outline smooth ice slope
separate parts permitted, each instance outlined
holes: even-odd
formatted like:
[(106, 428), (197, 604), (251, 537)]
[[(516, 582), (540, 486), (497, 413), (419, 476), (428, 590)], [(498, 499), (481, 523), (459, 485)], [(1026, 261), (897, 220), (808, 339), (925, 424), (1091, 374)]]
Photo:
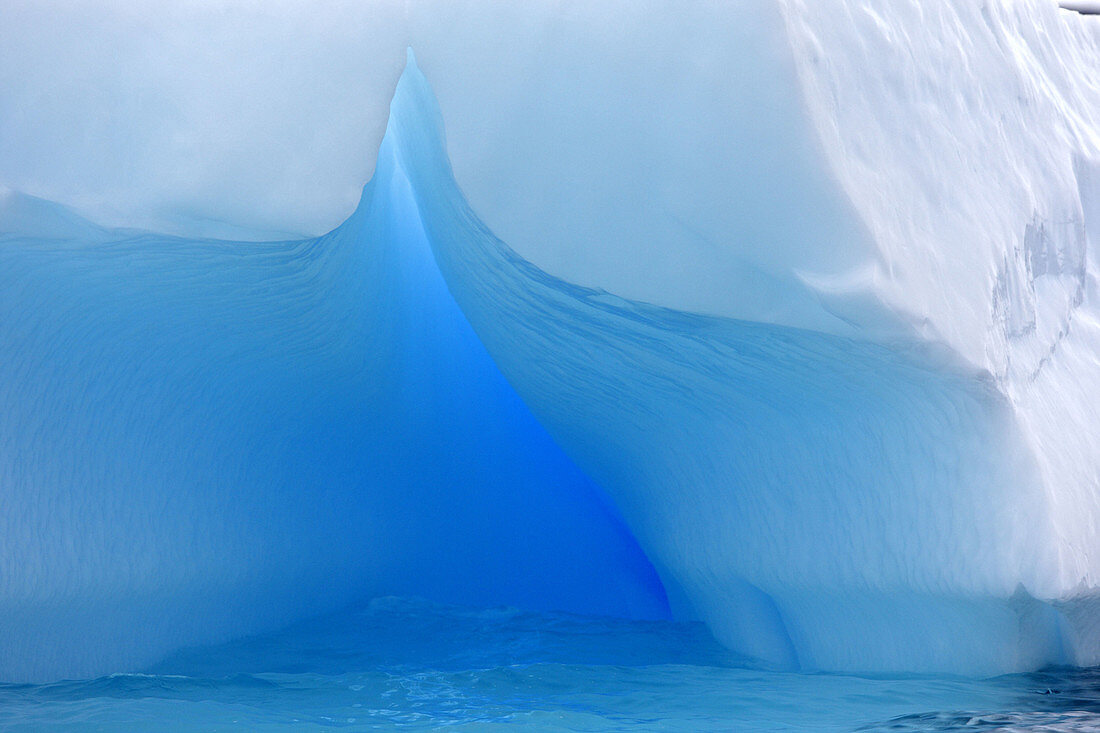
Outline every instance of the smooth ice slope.
[(637, 545), (596, 489), (557, 448), (501, 376), (450, 297), (433, 261), (389, 137), (380, 152), (378, 173), (349, 222), (319, 240), (261, 243), (188, 240), (95, 227), (46, 202), (8, 193), (0, 222), (0, 483), (0, 680), (68, 678), (138, 669), (177, 647), (260, 631), (376, 594), (419, 595), (477, 605), (505, 604), (639, 617), (667, 615), (663, 590)]

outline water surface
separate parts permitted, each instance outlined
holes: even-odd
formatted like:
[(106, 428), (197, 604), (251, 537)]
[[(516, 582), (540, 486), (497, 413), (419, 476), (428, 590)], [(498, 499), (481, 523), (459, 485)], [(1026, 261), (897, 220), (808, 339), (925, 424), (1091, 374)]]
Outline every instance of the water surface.
[(388, 597), (351, 610), (296, 625), (277, 633), (179, 653), (143, 673), (36, 685), (0, 684), (0, 728), (7, 730), (142, 730), (211, 731), (225, 730), (414, 729), (593, 731), (646, 730), (686, 731), (1100, 731), (1100, 670), (1061, 669), (982, 680), (924, 677), (893, 678), (775, 672), (755, 668), (718, 646), (698, 623), (645, 622), (501, 609), (470, 609)]

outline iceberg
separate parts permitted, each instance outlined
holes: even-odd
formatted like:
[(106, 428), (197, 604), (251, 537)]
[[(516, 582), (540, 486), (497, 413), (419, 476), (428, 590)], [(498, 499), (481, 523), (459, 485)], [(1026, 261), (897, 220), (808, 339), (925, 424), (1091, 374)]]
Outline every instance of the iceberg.
[[(160, 148), (180, 135), (140, 114), (123, 122), (154, 154), (137, 185), (107, 174), (109, 206), (86, 196), (91, 168), (56, 167), (27, 139), (35, 126), (0, 115), (0, 174), (7, 183), (75, 205), (111, 226), (94, 225), (61, 205), (10, 191), (0, 202), (0, 471), (4, 504), (0, 550), (0, 679), (43, 679), (137, 667), (180, 647), (253, 633), (373, 595), (416, 594), (447, 602), (702, 620), (722, 644), (779, 669), (994, 674), (1057, 664), (1100, 664), (1098, 580), (1100, 335), (1097, 245), (1100, 203), (1100, 28), (1051, 5), (888, 2), (505, 4), (466, 1), (380, 5), (361, 65), (334, 73), (371, 77), (358, 109), (361, 158), (315, 154), (339, 169), (331, 185), (313, 183), (309, 158), (274, 135), (266, 152), (289, 169), (257, 164), (217, 176), (224, 149)], [(353, 214), (326, 235), (271, 242), (210, 239), (240, 232), (313, 231), (338, 208), (353, 175), (372, 176)], [(267, 160), (244, 118), (216, 141), (247, 137), (242, 160)], [(102, 122), (58, 113), (60, 95), (40, 130)], [(28, 100), (34, 88), (23, 76), (0, 87), (0, 100)], [(160, 81), (183, 110), (195, 109), (189, 83)], [(0, 60), (24, 64), (13, 39)], [(326, 217), (291, 196), (304, 188)], [(325, 125), (310, 105), (297, 119)], [(211, 77), (213, 101), (228, 93)]]

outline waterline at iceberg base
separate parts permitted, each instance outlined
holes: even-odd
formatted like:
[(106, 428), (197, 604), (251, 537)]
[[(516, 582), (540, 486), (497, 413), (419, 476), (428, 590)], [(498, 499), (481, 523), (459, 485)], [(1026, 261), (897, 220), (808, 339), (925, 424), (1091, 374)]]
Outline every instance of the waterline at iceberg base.
[(811, 674), (763, 670), (720, 647), (699, 623), (643, 621), (521, 611), (513, 608), (475, 609), (390, 597), (298, 623), (276, 633), (180, 651), (143, 672), (31, 685), (0, 684), (0, 725), (6, 730), (266, 730), (434, 730), (456, 727), (466, 730), (628, 731), (866, 731), (870, 733), (936, 731), (1090, 731), (1100, 719), (1100, 683), (1095, 670), (1060, 668), (983, 680), (954, 677)]
[[(10, 190), (0, 201), (0, 724), (14, 728), (148, 728), (173, 719), (181, 729), (439, 726), (713, 730), (1088, 730), (1100, 727), (1098, 541), (1100, 345), (1095, 234), (1100, 224), (1100, 91), (1064, 72), (1067, 60), (1100, 67), (1100, 29), (1059, 11), (977, 7), (933, 2), (908, 36), (884, 32), (915, 20), (904, 2), (889, 16), (838, 1), (830, 14), (798, 3), (660, 6), (651, 18), (620, 4), (571, 12), (534, 3), (526, 20), (494, 4), (408, 6), (378, 55), (383, 76), (401, 51), (369, 180), (353, 213), (325, 235), (263, 242), (208, 238), (217, 223), (177, 216), (172, 235), (97, 223), (62, 204)], [(658, 21), (699, 34), (696, 46), (644, 84), (618, 64), (671, 43), (650, 36)], [(485, 64), (471, 41), (505, 27), (518, 35), (511, 65)], [(621, 49), (585, 52), (609, 18), (622, 23)], [(560, 57), (560, 67), (532, 68), (532, 51)], [(940, 69), (911, 50), (932, 38)], [(749, 60), (756, 67), (722, 80), (721, 69)], [(524, 67), (532, 87), (508, 90)], [(701, 30), (727, 26), (737, 42)], [(268, 231), (293, 229), (269, 213)]]

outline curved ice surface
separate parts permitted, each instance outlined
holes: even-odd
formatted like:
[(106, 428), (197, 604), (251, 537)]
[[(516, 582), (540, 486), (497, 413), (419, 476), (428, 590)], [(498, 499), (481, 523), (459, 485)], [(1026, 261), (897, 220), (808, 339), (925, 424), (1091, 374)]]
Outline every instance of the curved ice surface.
[[(1100, 219), (1098, 27), (1045, 3), (908, 2), (491, 3), (473, 1), (382, 4), (352, 72), (370, 83), (335, 102), (323, 84), (270, 107), (242, 105), (242, 76), (221, 77), (217, 53), (171, 84), (156, 75), (219, 34), (185, 36), (153, 63), (142, 43), (94, 43), (111, 23), (69, 17), (54, 72), (21, 73), (47, 26), (33, 7), (13, 7), (1, 63), (0, 155), (3, 178), (111, 214), (86, 188), (119, 202), (125, 224), (167, 217), (178, 231), (210, 231), (219, 217), (257, 229), (314, 231), (374, 159), (344, 154), (320, 119), (355, 120), (367, 148), (377, 145), (405, 45), (415, 45), (441, 106), (414, 67), (402, 77), (372, 181), (354, 217), (327, 237), (296, 242), (241, 244), (102, 230), (39, 201), (6, 194), (0, 265), (0, 469), (5, 499), (0, 527), (0, 676), (47, 676), (122, 667), (178, 645), (253, 630), (376, 592), (641, 614), (662, 614), (665, 591), (678, 613), (701, 616), (728, 645), (783, 667), (985, 673), (1100, 660), (1097, 611), (1100, 343), (1095, 233)], [(126, 91), (173, 88), (166, 100), (120, 95), (144, 114), (115, 117), (85, 95), (99, 73)], [(79, 134), (109, 143), (57, 165), (55, 151)], [(257, 79), (284, 79), (280, 63), (245, 49)], [(284, 126), (268, 138), (247, 131), (268, 117)], [(317, 182), (320, 161), (341, 169), (328, 187)], [(44, 100), (40, 74), (65, 80)], [(310, 128), (317, 149), (286, 144)], [(662, 592), (635, 541), (657, 566)], [(191, 140), (177, 125), (209, 133)]]
[(8, 193), (0, 243), (0, 481), (0, 680), (51, 679), (134, 669), (177, 647), (262, 630), (380, 593), (416, 594), (474, 604), (499, 604), (642, 617), (667, 616), (665, 595), (650, 565), (599, 490), (564, 456), (504, 380), (447, 292), (422, 232), (415, 206), (388, 139), (380, 152), (378, 172), (356, 213), (335, 232), (315, 240), (263, 243), (188, 240), (96, 227), (47, 202)]
[(1092, 636), (1052, 605), (1035, 600), (1031, 593), (1049, 592), (1058, 567), (1060, 541), (1035, 462), (995, 381), (947, 352), (915, 340), (881, 343), (771, 324), (693, 315), (626, 300), (550, 277), (517, 256), (480, 223), (452, 182), (430, 89), (422, 76), (410, 68), (399, 85), (391, 113), (427, 233), (452, 292), (511, 383), (580, 466), (613, 496), (675, 598), (706, 620), (718, 638), (740, 651), (783, 666), (836, 669), (950, 671), (980, 674), (1092, 659)]

